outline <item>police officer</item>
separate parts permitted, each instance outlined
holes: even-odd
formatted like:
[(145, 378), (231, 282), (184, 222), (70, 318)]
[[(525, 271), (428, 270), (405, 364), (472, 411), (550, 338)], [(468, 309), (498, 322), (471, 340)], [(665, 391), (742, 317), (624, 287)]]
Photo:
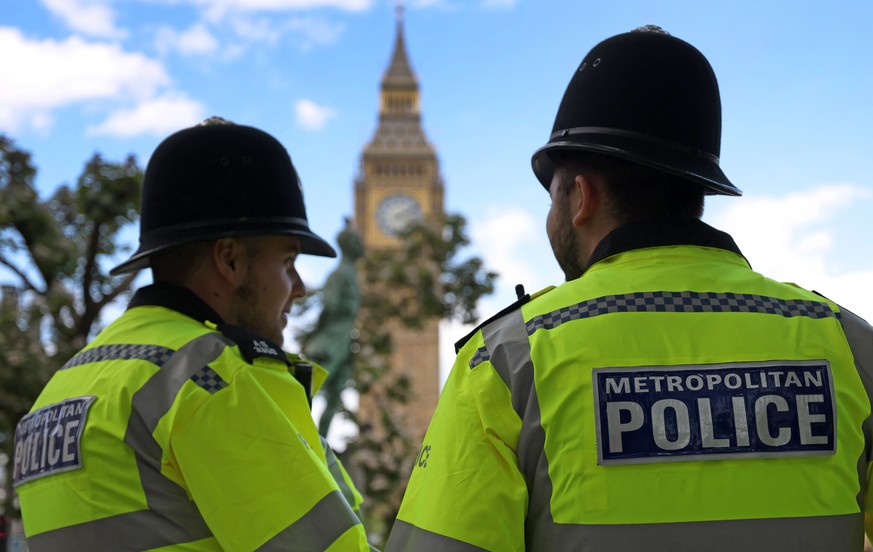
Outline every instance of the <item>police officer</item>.
[(293, 300), (306, 293), (294, 263), (300, 254), (335, 257), (333, 248), (309, 229), (299, 179), (286, 150), (275, 138), (257, 129), (216, 118), (173, 134), (160, 144), (149, 161), (144, 178), (139, 249), (112, 272), (118, 274), (150, 266), (155, 283), (137, 291), (126, 311), (54, 375), (16, 431), (14, 476), (30, 551), (231, 550), (368, 550), (365, 533), (354, 511), (360, 498), (331, 451), (323, 445), (309, 411), (309, 398), (327, 374), (281, 349), (282, 333)]
[(532, 156), (533, 170), (553, 200), (546, 224), (550, 243), (567, 281), (560, 286), (521, 300), (459, 342), (460, 350), (424, 442), (387, 547), (389, 551), (554, 550), (593, 551), (861, 551), (871, 452), (871, 391), (873, 379), (873, 331), (864, 321), (815, 293), (754, 273), (730, 236), (701, 222), (704, 194), (741, 195), (719, 167), (721, 108), (715, 75), (705, 57), (693, 47), (653, 26), (605, 39), (585, 56), (566, 88), (548, 143)]

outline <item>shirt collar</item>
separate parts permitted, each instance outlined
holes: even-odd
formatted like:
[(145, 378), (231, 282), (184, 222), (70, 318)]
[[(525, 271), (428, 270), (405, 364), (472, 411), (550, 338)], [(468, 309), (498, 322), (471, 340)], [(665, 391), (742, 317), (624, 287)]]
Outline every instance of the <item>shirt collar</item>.
[(140, 306), (160, 306), (174, 310), (201, 322), (209, 321), (217, 325), (224, 323), (216, 311), (194, 293), (186, 288), (162, 282), (154, 284), (141, 288), (136, 292), (128, 305), (128, 309)]
[(620, 226), (605, 236), (596, 247), (591, 256), (587, 268), (598, 262), (616, 254), (637, 249), (668, 246), (687, 245), (724, 249), (742, 256), (741, 252), (731, 236), (708, 225), (697, 219), (666, 219), (660, 220), (631, 221)]

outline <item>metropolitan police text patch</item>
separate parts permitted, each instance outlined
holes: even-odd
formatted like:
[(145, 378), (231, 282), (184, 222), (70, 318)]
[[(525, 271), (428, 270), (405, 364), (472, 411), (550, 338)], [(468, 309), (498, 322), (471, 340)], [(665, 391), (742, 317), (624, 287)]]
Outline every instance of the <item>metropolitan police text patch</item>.
[(750, 457), (826, 455), (835, 453), (836, 433), (836, 415), (831, 368), (826, 360), (619, 368), (603, 368), (592, 370), (599, 465)]
[(82, 468), (80, 440), (89, 408), (95, 397), (86, 396), (67, 399), (61, 402), (49, 405), (30, 413), (22, 418), (16, 426), (14, 456), (13, 485), (17, 486), (25, 482), (52, 474)]

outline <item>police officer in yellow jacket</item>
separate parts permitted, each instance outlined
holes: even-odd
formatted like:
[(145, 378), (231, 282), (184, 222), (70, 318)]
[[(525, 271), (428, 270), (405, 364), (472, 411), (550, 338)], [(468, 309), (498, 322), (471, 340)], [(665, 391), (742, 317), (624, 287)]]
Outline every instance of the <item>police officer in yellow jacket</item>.
[(293, 300), (306, 293), (294, 263), (299, 254), (335, 256), (333, 248), (309, 229), (298, 176), (285, 149), (275, 138), (257, 129), (214, 118), (171, 135), (158, 146), (147, 167), (144, 182), (139, 250), (112, 272), (119, 274), (150, 266), (155, 283), (137, 291), (127, 310), (55, 374), (15, 432), (14, 476), (30, 551), (201, 551), (370, 550), (355, 510), (361, 499), (331, 450), (320, 439), (308, 408), (311, 394), (326, 376), (321, 369), (281, 350), (282, 332)]
[(814, 292), (771, 280), (751, 270), (731, 237), (701, 222), (704, 194), (741, 195), (719, 167), (721, 109), (716, 77), (704, 56), (692, 46), (652, 26), (606, 39), (593, 48), (575, 71), (559, 107), (549, 143), (533, 155), (534, 173), (553, 199), (546, 226), (550, 242), (567, 282), (529, 298), (488, 321), (459, 344), (460, 350), (427, 433), (387, 547), (388, 551), (716, 551), (861, 551), (864, 513), (869, 507), (868, 471), (871, 465), (871, 391), (873, 383), (873, 331), (867, 323)]

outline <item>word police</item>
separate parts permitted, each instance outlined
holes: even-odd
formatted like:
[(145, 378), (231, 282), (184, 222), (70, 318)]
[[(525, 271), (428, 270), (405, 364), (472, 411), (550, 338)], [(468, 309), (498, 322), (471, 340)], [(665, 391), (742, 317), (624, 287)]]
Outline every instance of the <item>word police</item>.
[(835, 414), (830, 364), (825, 361), (792, 361), (788, 362), (744, 363), (713, 365), (624, 368), (602, 368), (593, 370), (595, 410), (599, 464), (608, 464), (783, 455), (833, 454), (835, 449)]
[(89, 407), (95, 398), (88, 396), (68, 399), (39, 409), (27, 415), (20, 420), (16, 427), (14, 455), (13, 481), (16, 486), (27, 481), (54, 473), (81, 468), (80, 440)]

